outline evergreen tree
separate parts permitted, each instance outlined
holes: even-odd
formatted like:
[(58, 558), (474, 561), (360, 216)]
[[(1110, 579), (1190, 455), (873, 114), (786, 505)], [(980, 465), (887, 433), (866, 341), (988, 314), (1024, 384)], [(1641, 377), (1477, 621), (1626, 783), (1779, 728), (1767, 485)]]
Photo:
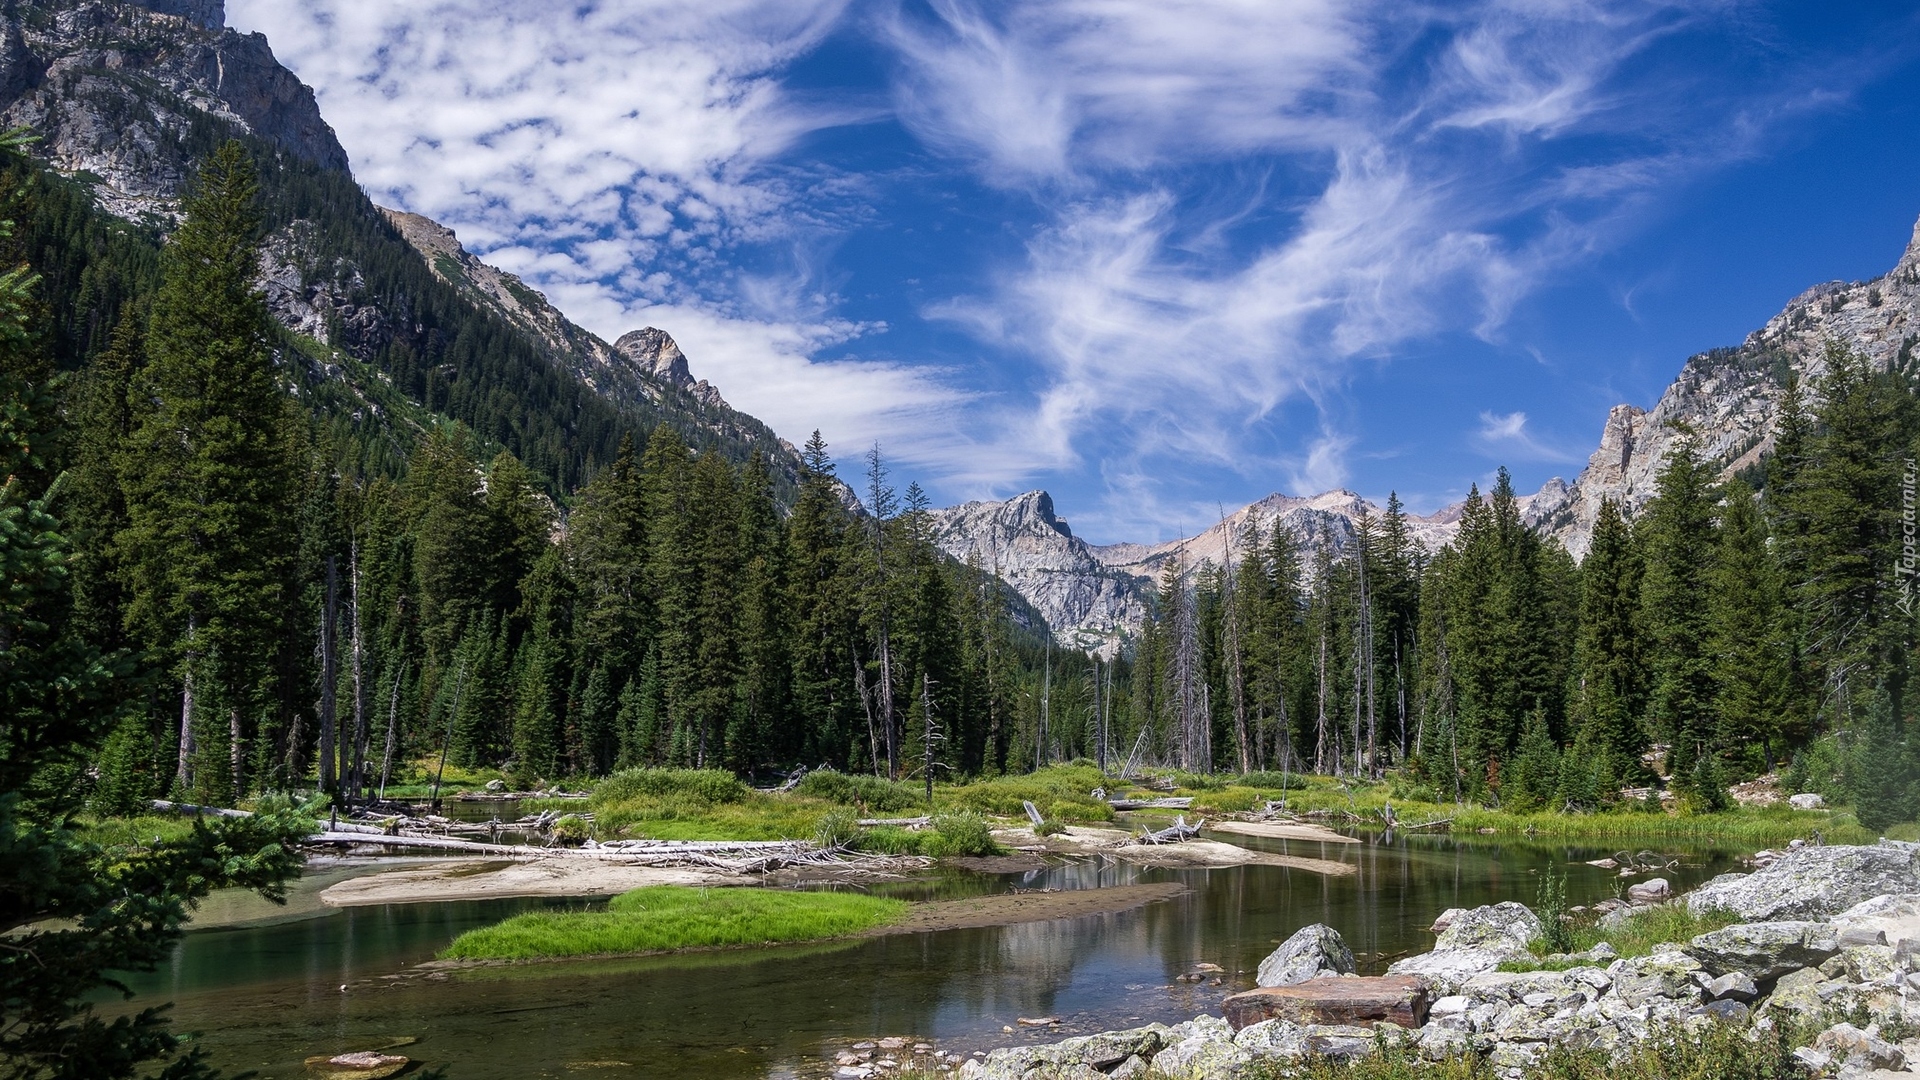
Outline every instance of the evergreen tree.
[(1749, 775), (1767, 771), (1773, 763), (1791, 711), (1788, 678), (1791, 666), (1791, 639), (1782, 634), (1781, 587), (1764, 524), (1751, 489), (1737, 479), (1725, 487), (1708, 602), (1711, 625), (1711, 643), (1716, 687), (1717, 745)]
[(1900, 719), (1895, 715), (1889, 691), (1883, 686), (1876, 689), (1864, 720), (1853, 737), (1846, 765), (1847, 786), (1858, 822), (1866, 829), (1879, 831), (1894, 823), (1914, 820), (1918, 808), (1913, 747)]
[(792, 630), (791, 691), (795, 718), (803, 731), (801, 760), (839, 765), (846, 764), (852, 743), (854, 653), (849, 630), (849, 611), (844, 583), (847, 522), (840, 496), (842, 489), (818, 430), (805, 446), (799, 495), (788, 521), (785, 553), (787, 610)]
[(1608, 769), (1617, 776), (1637, 776), (1648, 741), (1641, 723), (1646, 697), (1639, 620), (1642, 562), (1617, 502), (1603, 497), (1593, 530), (1588, 554), (1580, 569), (1579, 635), (1575, 647), (1576, 682), (1574, 708), (1578, 721), (1576, 743), (1584, 753), (1606, 755)]
[(129, 616), (145, 642), (172, 657), (182, 687), (177, 785), (207, 801), (222, 801), (245, 782), (239, 774), (250, 720), (263, 704), (257, 696), (265, 677), (262, 644), (280, 639), (291, 600), (290, 522), (299, 492), (296, 439), (289, 402), (269, 346), (272, 324), (256, 289), (258, 220), (254, 166), (237, 143), (227, 143), (208, 161), (182, 207), (185, 219), (166, 250), (160, 291), (154, 300), (147, 345), (149, 358), (134, 391), (138, 415), (119, 474), (124, 480), (128, 523), (118, 539), (128, 558)]
[(1673, 747), (1668, 763), (1677, 784), (1690, 785), (1699, 753), (1715, 750), (1714, 702), (1717, 695), (1706, 597), (1711, 586), (1714, 555), (1713, 502), (1709, 467), (1700, 457), (1691, 433), (1683, 432), (1658, 474), (1656, 494), (1642, 517), (1646, 566), (1642, 592), (1642, 614), (1650, 673), (1648, 724), (1652, 730)]

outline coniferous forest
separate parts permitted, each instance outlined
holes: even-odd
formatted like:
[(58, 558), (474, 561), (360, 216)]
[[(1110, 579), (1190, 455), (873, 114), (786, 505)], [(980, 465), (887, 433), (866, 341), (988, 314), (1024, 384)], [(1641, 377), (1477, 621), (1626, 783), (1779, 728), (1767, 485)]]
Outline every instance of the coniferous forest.
[[(1279, 529), (1236, 537), (1229, 565), (1167, 566), (1141, 632), (1111, 661), (1047, 644), (1045, 628), (987, 568), (942, 555), (919, 487), (896, 488), (880, 446), (844, 481), (816, 433), (795, 481), (750, 446), (689, 445), (685, 430), (593, 414), (595, 449), (569, 444), (559, 427), (474, 429), (422, 383), (405, 414), (377, 422), (307, 371), (305, 344), (274, 323), (255, 288), (272, 165), (235, 142), (213, 153), (168, 241), (107, 221), (15, 155), (12, 254), (41, 276), (12, 379), (58, 390), (62, 404), (28, 480), (61, 484), (55, 506), (74, 549), (61, 623), (93, 648), (137, 658), (141, 677), (120, 680), (124, 717), (86, 776), (96, 810), (128, 810), (167, 793), (205, 804), (313, 786), (348, 800), (372, 797), (412, 761), (498, 767), (527, 788), (639, 765), (715, 767), (762, 778), (802, 766), (957, 779), (1082, 758), (1168, 764), (1188, 770), (1311, 772), (1399, 780), (1430, 801), (1474, 800), (1517, 810), (1607, 808), (1662, 774), (1687, 808), (1723, 808), (1730, 782), (1785, 767), (1793, 785), (1854, 801), (1863, 825), (1911, 817), (1915, 759), (1903, 693), (1910, 653), (1911, 448), (1920, 429), (1907, 362), (1882, 371), (1836, 345), (1812, 384), (1788, 383), (1773, 454), (1727, 482), (1683, 440), (1636, 513), (1606, 503), (1582, 562), (1527, 523), (1504, 470), (1489, 493), (1472, 492), (1455, 539), (1431, 554), (1413, 542), (1397, 498), (1345, 543)], [(413, 353), (391, 349), (387, 385)]]

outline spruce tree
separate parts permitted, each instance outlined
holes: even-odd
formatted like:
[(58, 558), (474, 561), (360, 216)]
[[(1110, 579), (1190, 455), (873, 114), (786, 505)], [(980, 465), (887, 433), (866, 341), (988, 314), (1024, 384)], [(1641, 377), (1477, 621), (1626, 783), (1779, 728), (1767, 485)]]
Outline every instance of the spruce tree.
[(784, 557), (786, 606), (792, 634), (790, 654), (793, 713), (799, 727), (802, 761), (845, 765), (853, 739), (853, 653), (845, 566), (847, 518), (834, 465), (817, 430), (805, 446), (799, 493), (787, 525)]
[(147, 643), (171, 658), (182, 690), (177, 785), (200, 798), (230, 796), (243, 778), (236, 775), (263, 671), (263, 643), (279, 641), (290, 606), (292, 527), (299, 491), (295, 426), (288, 397), (270, 347), (272, 324), (254, 284), (258, 263), (257, 183), (253, 165), (237, 142), (229, 142), (210, 158), (182, 206), (184, 221), (164, 251), (161, 287), (154, 300), (147, 343), (148, 360), (136, 383), (137, 417), (120, 474), (126, 487), (127, 525), (118, 539), (129, 560), (129, 617)]
[(1642, 562), (1617, 502), (1604, 497), (1593, 529), (1589, 551), (1579, 573), (1580, 604), (1579, 632), (1575, 647), (1575, 688), (1576, 742), (1585, 752), (1608, 756), (1611, 773), (1623, 777), (1638, 775), (1648, 740), (1641, 722), (1646, 697), (1639, 619)]
[(1709, 466), (1701, 459), (1691, 433), (1683, 432), (1658, 474), (1656, 494), (1642, 517), (1646, 566), (1642, 591), (1642, 614), (1650, 673), (1648, 721), (1653, 731), (1672, 746), (1669, 764), (1676, 782), (1684, 787), (1692, 783), (1698, 754), (1716, 750), (1714, 704), (1717, 692), (1711, 648), (1707, 596), (1712, 584), (1714, 551), (1713, 506)]
[(1920, 797), (1914, 769), (1914, 750), (1899, 718), (1895, 715), (1890, 692), (1885, 686), (1876, 688), (1864, 719), (1853, 735), (1846, 763), (1846, 784), (1858, 822), (1866, 829), (1877, 831), (1895, 823), (1914, 820), (1917, 810), (1916, 797)]
[(1750, 775), (1768, 770), (1781, 747), (1782, 721), (1794, 707), (1788, 698), (1791, 642), (1782, 632), (1779, 576), (1753, 491), (1737, 479), (1725, 487), (1708, 602), (1716, 695), (1717, 732), (1715, 741)]

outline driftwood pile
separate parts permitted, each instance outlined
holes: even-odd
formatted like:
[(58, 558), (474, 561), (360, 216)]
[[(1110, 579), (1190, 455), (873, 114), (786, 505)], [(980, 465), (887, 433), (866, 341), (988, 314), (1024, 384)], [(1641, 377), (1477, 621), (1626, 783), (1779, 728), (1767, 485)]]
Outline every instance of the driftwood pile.
[(1159, 844), (1176, 843), (1196, 838), (1201, 830), (1201, 823), (1188, 824), (1182, 814), (1174, 824), (1157, 831), (1143, 831), (1141, 835), (1128, 842), (1135, 844)]

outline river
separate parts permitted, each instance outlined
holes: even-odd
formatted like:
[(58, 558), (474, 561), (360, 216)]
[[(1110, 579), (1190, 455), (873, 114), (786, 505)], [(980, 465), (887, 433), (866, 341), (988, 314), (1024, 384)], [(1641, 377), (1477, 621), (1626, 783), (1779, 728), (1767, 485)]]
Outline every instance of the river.
[[(1487, 838), (1372, 834), (1360, 845), (1220, 836), (1252, 848), (1352, 863), (1358, 873), (1332, 877), (1274, 865), (1170, 871), (1092, 859), (1010, 876), (938, 871), (923, 879), (870, 887), (908, 899), (940, 899), (1015, 889), (1084, 888), (1174, 879), (1192, 891), (1132, 912), (1042, 923), (873, 938), (847, 943), (481, 970), (427, 978), (412, 970), (461, 932), (527, 909), (588, 904), (547, 900), (482, 901), (333, 909), (318, 904), (319, 889), (355, 870), (318, 870), (299, 883), (288, 909), (269, 913), (253, 898), (215, 897), (199, 922), (229, 924), (192, 930), (162, 970), (133, 977), (137, 1005), (171, 999), (176, 1024), (221, 1067), (292, 1080), (308, 1055), (374, 1048), (391, 1039), (418, 1039), (399, 1052), (446, 1068), (455, 1079), (672, 1075), (677, 1080), (823, 1076), (833, 1053), (857, 1039), (903, 1035), (961, 1052), (1215, 1012), (1225, 994), (1248, 987), (1260, 959), (1301, 925), (1323, 921), (1341, 932), (1370, 974), (1398, 955), (1431, 947), (1430, 924), (1444, 909), (1511, 900), (1534, 902), (1544, 868), (1567, 871), (1569, 903), (1590, 903), (1619, 893), (1623, 880), (1584, 863), (1609, 851)], [(1691, 853), (1666, 877), (1680, 890), (1733, 867), (1734, 853)], [(1224, 986), (1175, 980), (1203, 961), (1226, 969)], [(1032, 1032), (1017, 1019), (1060, 1016), (1061, 1026)]]

